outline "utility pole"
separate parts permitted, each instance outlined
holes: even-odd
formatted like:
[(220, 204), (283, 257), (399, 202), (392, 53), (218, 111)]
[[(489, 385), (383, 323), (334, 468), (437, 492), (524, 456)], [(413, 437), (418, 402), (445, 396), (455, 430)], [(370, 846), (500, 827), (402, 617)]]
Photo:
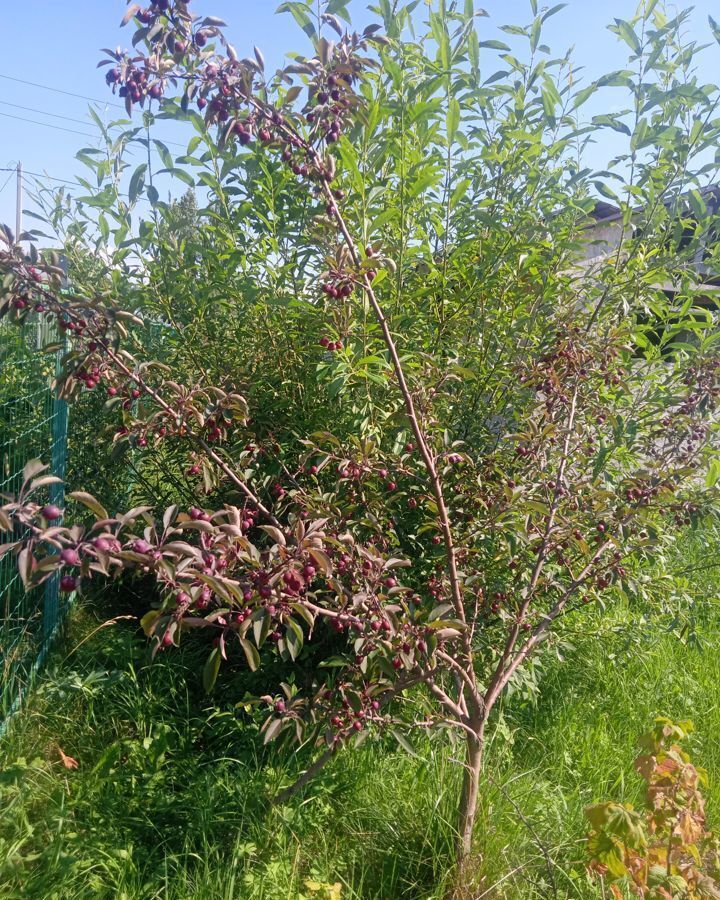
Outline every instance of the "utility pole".
[(17, 182), (16, 205), (16, 241), (18, 241), (22, 230), (22, 216), (23, 194), (23, 174), (22, 163), (18, 161), (17, 168)]

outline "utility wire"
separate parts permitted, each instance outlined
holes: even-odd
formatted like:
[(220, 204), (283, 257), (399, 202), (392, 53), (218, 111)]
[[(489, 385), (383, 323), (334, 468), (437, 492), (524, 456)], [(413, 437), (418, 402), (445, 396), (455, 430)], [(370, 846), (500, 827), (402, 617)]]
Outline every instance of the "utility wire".
[(0, 193), (1, 195), (3, 191), (10, 181), (14, 173), (14, 170), (9, 170), (10, 174), (3, 184), (0, 188)]
[(87, 119), (83, 120), (54, 113), (40, 109), (28, 107), (5, 100), (0, 100), (0, 104), (18, 109), (26, 112), (30, 112), (52, 117), (75, 123), (81, 124), (86, 126), (90, 124)]
[(50, 123), (45, 123), (15, 115), (8, 113), (0, 112), (0, 116), (2, 116), (13, 119), (40, 126), (62, 131), (92, 139), (96, 139), (98, 135), (93, 135), (64, 127), (65, 126), (54, 125)]
[[(15, 108), (44, 115), (50, 116), (85, 125), (91, 124), (87, 121), (64, 116), (39, 109), (27, 107), (17, 104), (10, 103), (9, 101), (0, 100), (0, 104), (8, 105)], [(98, 135), (91, 135), (66, 128), (48, 123), (41, 122), (8, 113), (0, 112), (0, 116), (4, 116), (33, 124), (62, 130), (82, 136), (87, 137), (91, 137), (97, 139)], [(164, 140), (159, 142), (169, 146), (174, 146), (186, 150), (186, 145), (179, 142), (167, 140)], [(155, 151), (157, 148), (150, 148)]]
[[(62, 131), (98, 141), (99, 137), (98, 133), (94, 135), (50, 123), (46, 123), (31, 119), (0, 111), (1, 116), (36, 125)], [(186, 150), (186, 145), (173, 141), (165, 140), (159, 142), (166, 145), (173, 146)], [(36, 111), (46, 115), (56, 115), (51, 113), (46, 113), (40, 110)], [(151, 147), (152, 152), (159, 152), (156, 147)], [(69, 119), (69, 121), (81, 121), (74, 119)], [(69, 117), (58, 116), (64, 119)], [(7, 101), (0, 101), (1, 104)], [(80, 124), (87, 124), (84, 121)], [(18, 107), (24, 109), (26, 107)]]
[[(23, 170), (23, 175), (27, 175), (39, 178), (44, 178), (77, 186), (82, 186), (78, 182), (52, 176), (46, 173), (39, 173)], [(9, 168), (1, 167), (0, 172), (10, 172), (12, 178), (12, 173), (14, 173), (18, 170), (15, 168)]]
[(0, 78), (46, 90), (88, 101), (97, 104), (115, 107), (121, 109), (126, 109), (123, 105), (107, 100), (100, 100), (83, 95), (63, 90), (46, 85), (3, 74), (0, 74)]

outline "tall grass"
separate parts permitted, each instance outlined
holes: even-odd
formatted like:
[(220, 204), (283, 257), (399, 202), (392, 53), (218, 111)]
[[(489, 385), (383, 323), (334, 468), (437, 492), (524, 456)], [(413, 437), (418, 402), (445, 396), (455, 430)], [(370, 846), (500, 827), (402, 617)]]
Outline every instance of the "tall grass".
[[(240, 675), (227, 675), (212, 703), (198, 684), (202, 650), (190, 645), (148, 666), (145, 642), (132, 623), (122, 620), (91, 635), (103, 619), (90, 607), (75, 612), (67, 635), (24, 712), (14, 720), (0, 748), (0, 896), (69, 900), (76, 898), (271, 900), (330, 896), (316, 885), (342, 883), (343, 899), (443, 898), (452, 859), (453, 817), (460, 777), (455, 751), (444, 738), (426, 739), (412, 758), (388, 740), (368, 741), (359, 751), (343, 752), (307, 790), (284, 808), (270, 804), (273, 795), (297, 776), (309, 759), (308, 750), (295, 753), (261, 746), (257, 721), (232, 710), (247, 685)], [(584, 872), (584, 806), (604, 798), (638, 802), (642, 785), (631, 769), (638, 737), (658, 714), (695, 720), (694, 758), (711, 772), (707, 810), (720, 828), (720, 612), (713, 604), (714, 572), (709, 569), (695, 591), (705, 599), (698, 628), (706, 646), (689, 645), (627, 608), (576, 635), (563, 646), (563, 659), (544, 657), (535, 690), (519, 690), (504, 704), (489, 750), (478, 836), (479, 881), (469, 896), (519, 900), (600, 897)], [(78, 770), (65, 768), (59, 751), (78, 760)]]

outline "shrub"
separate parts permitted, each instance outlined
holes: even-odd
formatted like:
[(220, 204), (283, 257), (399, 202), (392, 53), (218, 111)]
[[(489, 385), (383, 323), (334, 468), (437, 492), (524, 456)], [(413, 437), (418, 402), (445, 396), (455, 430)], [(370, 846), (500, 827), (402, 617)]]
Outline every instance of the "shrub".
[(661, 717), (657, 721), (654, 729), (641, 740), (644, 753), (636, 759), (635, 768), (647, 784), (646, 809), (641, 813), (631, 806), (608, 802), (589, 807), (585, 812), (593, 830), (588, 839), (588, 852), (591, 857), (590, 870), (609, 883), (614, 897), (623, 898), (625, 888), (633, 895), (654, 900), (672, 900), (677, 897), (688, 898), (716, 897), (720, 895), (720, 845), (716, 837), (706, 829), (703, 797), (699, 789), (707, 780), (706, 772), (694, 766), (681, 746), (693, 729), (690, 722), (675, 723)]

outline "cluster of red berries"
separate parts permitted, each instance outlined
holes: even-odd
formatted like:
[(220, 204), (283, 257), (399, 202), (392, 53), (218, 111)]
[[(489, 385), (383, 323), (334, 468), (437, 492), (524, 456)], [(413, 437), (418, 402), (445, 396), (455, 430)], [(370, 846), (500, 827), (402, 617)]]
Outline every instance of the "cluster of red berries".
[(226, 436), (227, 430), (227, 422), (220, 416), (208, 418), (205, 422), (204, 428), (206, 437), (209, 442), (215, 442)]
[(310, 90), (314, 92), (315, 106), (306, 112), (306, 122), (320, 131), (327, 143), (334, 143), (339, 140), (347, 113), (352, 104), (352, 95), (351, 86), (354, 78), (350, 72), (338, 73), (331, 72), (324, 81), (315, 84)]
[[(365, 462), (352, 462), (340, 465), (337, 470), (339, 478), (344, 481), (361, 480), (373, 474), (373, 469)], [(381, 467), (376, 473), (381, 479), (385, 481), (385, 488), (388, 493), (394, 492), (397, 488), (397, 484), (389, 474), (387, 469)], [(411, 498), (414, 502), (408, 504), (414, 509), (417, 505), (417, 499)]]
[(321, 291), (334, 299), (350, 297), (353, 292), (355, 285), (354, 279), (348, 274), (337, 271), (330, 271), (321, 285)]
[(96, 365), (86, 369), (81, 367), (76, 370), (74, 374), (74, 378), (84, 383), (85, 388), (88, 390), (92, 390), (96, 388), (102, 377), (101, 368)]
[(376, 718), (381, 708), (381, 702), (370, 694), (367, 688), (359, 694), (353, 693), (354, 704), (341, 688), (337, 693), (326, 689), (322, 698), (332, 704), (327, 714), (331, 726), (336, 733), (336, 738), (363, 730), (368, 722)]
[(119, 84), (117, 94), (122, 98), (126, 98), (131, 103), (138, 103), (142, 106), (147, 98), (159, 100), (163, 96), (165, 88), (164, 80), (153, 78), (152, 74), (127, 62), (122, 69), (117, 67), (109, 70), (106, 76), (107, 83), (114, 88)]
[(674, 520), (676, 525), (681, 526), (688, 526), (692, 524), (693, 517), (697, 515), (699, 511), (699, 506), (690, 502), (683, 502), (685, 503), (677, 504), (674, 508)]
[(446, 587), (443, 578), (433, 574), (428, 580), (427, 587), (428, 592), (433, 599), (438, 602), (444, 599), (446, 595)]
[[(18, 295), (12, 301), (12, 307), (19, 312), (29, 309), (32, 302), (28, 296)], [(39, 301), (34, 304), (34, 311), (38, 313), (42, 313), (46, 311), (46, 305), (40, 301)]]
[(319, 343), (322, 347), (330, 352), (335, 352), (343, 349), (343, 344), (342, 340), (331, 341), (328, 337), (324, 336), (320, 339)]
[(490, 608), (491, 612), (495, 613), (499, 612), (503, 603), (507, 602), (508, 598), (507, 593), (501, 591), (497, 591), (493, 593), (491, 602), (490, 603)]
[(628, 502), (633, 503), (644, 504), (648, 502), (653, 498), (657, 496), (661, 488), (670, 486), (664, 485), (657, 485), (653, 486), (638, 483), (626, 490), (625, 495)]

